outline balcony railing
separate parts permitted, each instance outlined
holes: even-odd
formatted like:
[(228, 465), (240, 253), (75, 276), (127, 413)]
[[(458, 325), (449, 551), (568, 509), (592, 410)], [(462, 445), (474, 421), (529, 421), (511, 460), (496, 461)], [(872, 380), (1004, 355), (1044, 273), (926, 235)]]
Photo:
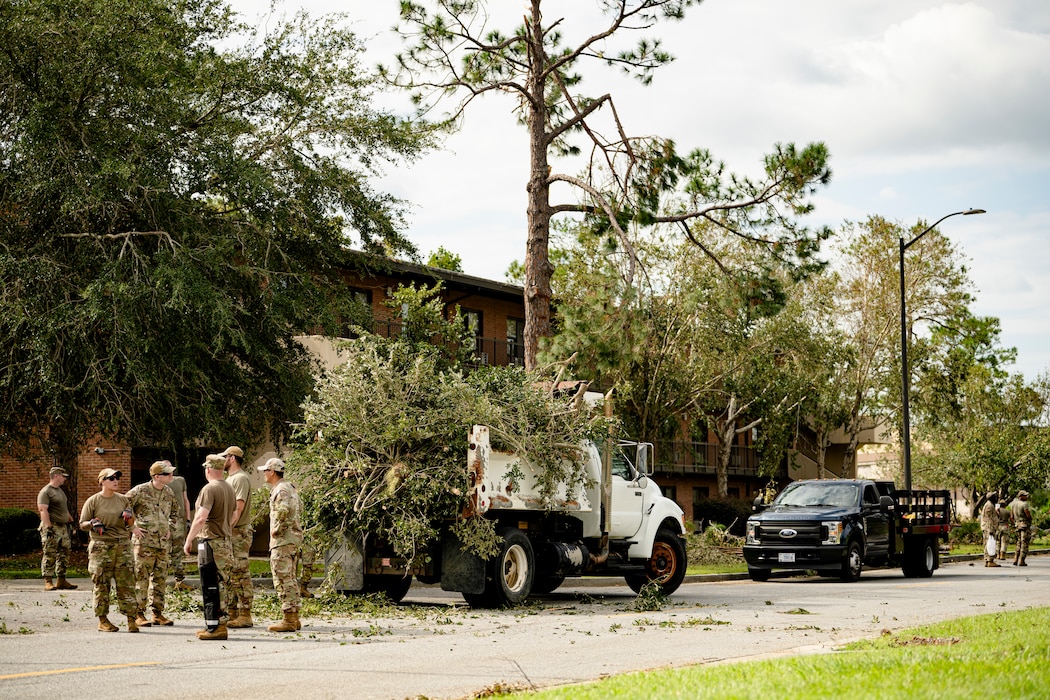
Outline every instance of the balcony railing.
[[(524, 345), (520, 342), (513, 342), (501, 339), (479, 337), (474, 340), (476, 344), (473, 362), (467, 363), (474, 366), (494, 365), (498, 366), (517, 365), (524, 365)], [(401, 333), (402, 323), (398, 320), (375, 320), (373, 324), (373, 332), (377, 335), (387, 338), (395, 337)]]
[[(656, 473), (690, 475), (688, 474), (715, 475), (717, 470), (719, 444), (718, 443), (674, 441), (655, 442), (655, 462), (654, 469)], [(754, 447), (734, 445), (731, 448), (728, 476), (758, 476), (758, 456)]]

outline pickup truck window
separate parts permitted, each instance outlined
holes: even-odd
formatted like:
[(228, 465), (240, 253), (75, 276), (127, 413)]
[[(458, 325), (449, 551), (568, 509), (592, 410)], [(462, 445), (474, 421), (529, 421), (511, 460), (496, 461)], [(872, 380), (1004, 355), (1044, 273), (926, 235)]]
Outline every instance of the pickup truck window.
[(851, 483), (811, 482), (796, 482), (788, 486), (775, 501), (773, 505), (803, 507), (826, 506), (835, 507), (845, 507), (857, 504), (857, 485)]

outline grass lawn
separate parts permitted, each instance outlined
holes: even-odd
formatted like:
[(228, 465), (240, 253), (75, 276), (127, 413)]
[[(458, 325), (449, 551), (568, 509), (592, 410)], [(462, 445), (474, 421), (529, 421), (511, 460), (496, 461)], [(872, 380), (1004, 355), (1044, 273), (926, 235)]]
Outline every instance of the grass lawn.
[(1050, 640), (1050, 607), (1031, 610), (975, 616), (902, 631), (873, 640), (852, 643), (833, 653), (621, 675), (597, 682), (534, 692), (494, 694), (490, 697), (575, 700), (695, 698), (727, 699), (746, 698), (800, 698), (869, 697), (884, 700), (927, 698), (983, 698), (1040, 699), (1050, 697), (1050, 674), (1046, 670)]

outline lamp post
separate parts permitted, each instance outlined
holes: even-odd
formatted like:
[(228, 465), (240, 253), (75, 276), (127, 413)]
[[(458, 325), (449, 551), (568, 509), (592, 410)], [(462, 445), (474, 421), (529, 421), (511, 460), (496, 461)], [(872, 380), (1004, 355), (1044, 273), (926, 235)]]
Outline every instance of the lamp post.
[(909, 241), (905, 242), (904, 236), (899, 238), (900, 248), (900, 303), (902, 398), (902, 437), (904, 484), (905, 489), (911, 489), (911, 458), (910, 435), (909, 392), (910, 385), (907, 350), (906, 303), (904, 269), (905, 251), (944, 220), (953, 216), (982, 214), (986, 211), (982, 209), (968, 209), (943, 216)]

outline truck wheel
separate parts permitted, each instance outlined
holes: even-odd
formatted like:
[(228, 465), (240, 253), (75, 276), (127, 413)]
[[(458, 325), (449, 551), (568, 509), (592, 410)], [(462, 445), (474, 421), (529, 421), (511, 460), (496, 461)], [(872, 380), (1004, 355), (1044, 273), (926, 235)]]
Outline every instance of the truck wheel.
[(845, 582), (855, 582), (860, 579), (863, 561), (861, 547), (860, 543), (853, 539), (848, 545), (846, 558), (842, 565), (840, 575), (840, 579)]
[(766, 582), (769, 580), (771, 573), (771, 569), (762, 569), (752, 568), (748, 567), (748, 572), (750, 579), (757, 582)]
[(912, 578), (920, 577), (924, 578), (931, 577), (936, 566), (937, 560), (937, 554), (932, 539), (925, 538), (911, 546), (906, 546), (902, 563), (902, 569), (905, 577)]
[(365, 575), (363, 592), (369, 593), (382, 592), (392, 603), (400, 603), (407, 593), (411, 585), (412, 579), (411, 575)]
[(487, 566), (485, 589), (481, 594), (462, 594), (471, 607), (485, 608), (519, 604), (525, 600), (532, 591), (535, 577), (535, 556), (530, 540), (520, 529), (513, 528), (505, 531), (499, 555), (489, 562)]
[(644, 574), (632, 574), (625, 576), (626, 582), (635, 593), (639, 593), (646, 583), (655, 582), (660, 585), (665, 595), (669, 595), (676, 591), (684, 579), (687, 566), (686, 553), (680, 535), (668, 529), (662, 528), (658, 530), (654, 541), (652, 555), (646, 563)]

